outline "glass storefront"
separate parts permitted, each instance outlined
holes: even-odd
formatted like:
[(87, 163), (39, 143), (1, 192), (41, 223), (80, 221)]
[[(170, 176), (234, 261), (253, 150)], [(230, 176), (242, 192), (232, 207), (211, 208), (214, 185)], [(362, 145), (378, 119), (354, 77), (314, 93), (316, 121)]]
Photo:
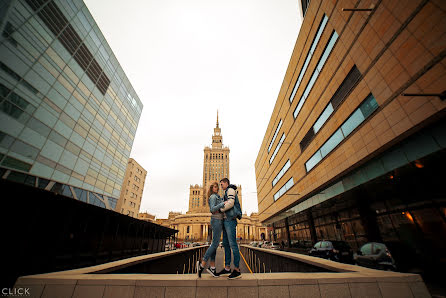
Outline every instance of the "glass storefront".
[[(422, 271), (426, 268), (436, 268), (439, 264), (446, 265), (443, 253), (446, 249), (446, 195), (444, 188), (444, 169), (442, 165), (446, 164), (446, 152), (444, 140), (440, 132), (445, 126), (445, 119), (423, 130), (371, 160), (360, 168), (351, 172), (340, 180), (310, 198), (316, 198), (320, 201), (312, 200), (306, 209), (297, 205), (272, 218), (266, 222), (274, 231), (272, 235), (276, 241), (290, 242), (290, 247), (305, 248), (307, 252), (310, 245), (322, 240), (346, 241), (355, 252), (364, 244), (372, 241), (385, 243), (396, 259), (411, 260), (405, 262), (402, 270)], [(380, 161), (384, 164), (383, 168), (388, 170), (378, 175), (377, 166)], [(441, 149), (435, 151), (428, 147), (433, 144)], [(411, 161), (401, 164), (403, 158)], [(390, 167), (392, 163), (399, 166)], [(368, 180), (363, 177), (374, 177)], [(330, 193), (335, 195), (328, 197)]]

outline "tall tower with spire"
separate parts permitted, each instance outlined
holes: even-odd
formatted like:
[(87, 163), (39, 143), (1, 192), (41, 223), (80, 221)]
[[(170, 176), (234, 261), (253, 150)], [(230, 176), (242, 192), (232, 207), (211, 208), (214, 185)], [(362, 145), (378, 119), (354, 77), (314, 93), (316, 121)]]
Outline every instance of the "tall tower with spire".
[(218, 113), (218, 109), (217, 111), (217, 119), (216, 126), (214, 129), (214, 133), (212, 137), (212, 149), (221, 149), (222, 147), (222, 140), (221, 129), (219, 128)]
[[(223, 178), (229, 178), (229, 155), (230, 151), (228, 147), (223, 147), (221, 129), (219, 126), (218, 113), (217, 110), (217, 119), (216, 126), (214, 129), (214, 133), (212, 137), (212, 147), (204, 147), (203, 174), (203, 186), (206, 193), (211, 183), (215, 181), (218, 182)], [(224, 193), (220, 190), (222, 195)]]
[[(204, 149), (203, 166), (203, 181), (202, 185), (190, 185), (189, 213), (209, 213), (209, 208), (208, 203), (207, 192), (212, 182), (216, 181), (217, 183), (225, 177), (229, 179), (229, 155), (230, 151), (228, 147), (223, 146), (221, 130), (219, 126), (218, 110), (217, 113), (217, 120), (212, 137), (212, 142), (211, 147), (206, 146)], [(241, 186), (239, 186), (239, 199), (241, 203)], [(220, 189), (220, 195), (223, 196), (224, 192)]]

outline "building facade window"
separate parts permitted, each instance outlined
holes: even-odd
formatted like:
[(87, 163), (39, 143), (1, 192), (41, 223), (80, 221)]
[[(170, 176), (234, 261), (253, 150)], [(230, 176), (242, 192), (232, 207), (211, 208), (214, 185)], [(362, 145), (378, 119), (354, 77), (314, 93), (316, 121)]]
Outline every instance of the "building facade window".
[(268, 148), (268, 153), (269, 153), (274, 142), (281, 127), (283, 122), (282, 123), (282, 119), (281, 118), (278, 124), (272, 139)]
[(300, 143), (300, 146), (302, 151), (308, 146), (315, 136), (330, 117), (337, 109), (343, 101), (348, 95), (351, 91), (356, 85), (356, 83), (361, 79), (361, 74), (355, 65), (353, 66), (349, 73), (339, 87), (330, 100), (328, 104), (324, 110), (315, 122), (313, 126), (307, 133)]
[(294, 119), (296, 119), (305, 102), (308, 97), (310, 92), (323, 68), (323, 67), (335, 45), (338, 38), (338, 33), (334, 30), (328, 42), (326, 47), (323, 52), (311, 77), (310, 78), (308, 83), (304, 90), (302, 95), (293, 113)]
[(278, 199), (290, 189), (294, 184), (293, 178), (291, 177), (280, 189), (279, 191), (274, 194), (274, 201), (276, 201)]
[(304, 63), (299, 73), (299, 75), (295, 84), (292, 92), (289, 99), (290, 103), (292, 103), (296, 93), (301, 83), (308, 66), (316, 48), (322, 34), (328, 21), (328, 17), (324, 14), (313, 41)]
[(274, 179), (272, 183), (273, 188), (281, 178), (290, 167), (291, 165), (290, 160), (288, 160), (279, 172)]
[(361, 104), (358, 109), (354, 111), (334, 134), (327, 140), (305, 164), (306, 170), (308, 172), (313, 168), (326, 156), (355, 129), (377, 109), (378, 107), (376, 100), (372, 94), (371, 93)]
[(310, 2), (310, 0), (301, 0), (302, 9), (302, 13), (304, 17), (305, 16), (308, 6)]
[(281, 138), (278, 144), (277, 145), (275, 150), (269, 161), (270, 165), (272, 163), (274, 159), (282, 145), (284, 140), (285, 140), (285, 133), (283, 133)]

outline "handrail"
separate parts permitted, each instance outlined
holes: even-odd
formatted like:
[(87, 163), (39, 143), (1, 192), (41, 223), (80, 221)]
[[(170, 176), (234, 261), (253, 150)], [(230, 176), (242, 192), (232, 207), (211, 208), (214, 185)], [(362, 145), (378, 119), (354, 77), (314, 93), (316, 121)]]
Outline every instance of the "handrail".
[(248, 265), (254, 273), (281, 272), (332, 272), (336, 273), (345, 272), (350, 272), (355, 271), (355, 266), (330, 261), (326, 262), (322, 259), (300, 254), (276, 250), (254, 247), (246, 245), (240, 245), (240, 249), (245, 256)]
[[(137, 273), (166, 274), (175, 274), (196, 273), (195, 263), (202, 258), (209, 244), (200, 246), (175, 250), (166, 252), (155, 253), (148, 255), (140, 256), (121, 260), (96, 266), (88, 267), (85, 273), (98, 274), (102, 274), (107, 273), (111, 274), (118, 273)], [(166, 261), (167, 257), (170, 260)]]

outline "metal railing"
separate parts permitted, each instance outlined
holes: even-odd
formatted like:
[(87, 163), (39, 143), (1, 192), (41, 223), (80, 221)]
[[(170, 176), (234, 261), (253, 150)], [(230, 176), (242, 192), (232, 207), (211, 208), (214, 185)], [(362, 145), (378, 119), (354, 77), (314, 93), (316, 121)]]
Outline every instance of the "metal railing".
[(274, 253), (271, 250), (253, 247), (245, 245), (240, 245), (240, 250), (243, 255), (245, 259), (247, 264), (250, 268), (253, 273), (260, 273), (283, 272), (335, 272), (325, 268), (317, 267), (317, 266), (302, 262), (284, 255), (279, 255)]
[(171, 251), (154, 256), (151, 258), (137, 262), (129, 263), (129, 265), (124, 267), (120, 265), (119, 269), (112, 268), (99, 271), (92, 273), (101, 274), (105, 273), (110, 274), (135, 273), (150, 274), (189, 274), (196, 273), (196, 262), (202, 259), (206, 250), (209, 246), (207, 245), (182, 249)]

